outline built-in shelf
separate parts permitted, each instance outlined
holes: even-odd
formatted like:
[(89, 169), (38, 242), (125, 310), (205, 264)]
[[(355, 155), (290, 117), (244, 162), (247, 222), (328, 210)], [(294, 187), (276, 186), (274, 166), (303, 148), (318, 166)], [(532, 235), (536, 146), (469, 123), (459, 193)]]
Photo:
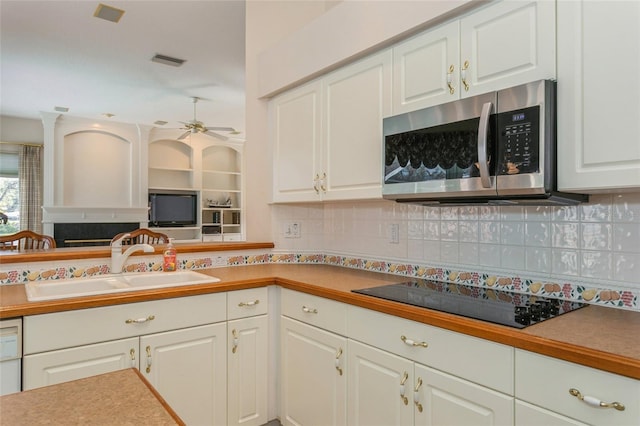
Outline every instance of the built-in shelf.
[(243, 198), (243, 141), (236, 140), (223, 141), (203, 135), (189, 137), (189, 144), (182, 141), (161, 139), (149, 144), (148, 179), (149, 190), (194, 190), (198, 192), (200, 205), (198, 217), (198, 226), (193, 228), (153, 228), (181, 241), (198, 239), (202, 241), (245, 241)]

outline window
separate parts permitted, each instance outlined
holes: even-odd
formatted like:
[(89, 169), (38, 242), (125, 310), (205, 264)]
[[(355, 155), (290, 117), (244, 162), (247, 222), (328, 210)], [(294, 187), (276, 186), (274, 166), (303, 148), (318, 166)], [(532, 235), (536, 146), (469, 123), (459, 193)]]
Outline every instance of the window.
[(11, 234), (19, 231), (20, 227), (19, 179), (18, 175), (19, 153), (18, 155), (19, 145), (4, 144), (0, 146), (0, 235)]

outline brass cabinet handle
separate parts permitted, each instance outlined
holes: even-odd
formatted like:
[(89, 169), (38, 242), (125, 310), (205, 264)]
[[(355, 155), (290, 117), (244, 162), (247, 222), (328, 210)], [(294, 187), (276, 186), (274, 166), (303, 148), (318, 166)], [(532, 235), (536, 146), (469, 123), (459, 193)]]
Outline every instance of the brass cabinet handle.
[(232, 353), (234, 353), (234, 355), (237, 351), (239, 341), (236, 329), (234, 329), (232, 330), (233, 340)]
[(340, 359), (343, 353), (343, 352), (342, 348), (339, 348), (336, 354), (335, 361), (335, 367), (341, 377), (343, 375), (343, 371), (341, 367), (340, 366)]
[(314, 179), (314, 183), (313, 187), (316, 193), (319, 194), (320, 192), (318, 185), (320, 178), (319, 174), (316, 174)]
[(625, 411), (625, 406), (619, 402), (615, 402), (607, 403), (600, 400), (594, 397), (588, 396), (583, 396), (580, 391), (574, 388), (569, 389), (569, 393), (585, 403), (594, 407), (603, 408), (613, 408), (619, 411)]
[(131, 348), (129, 353), (130, 355), (131, 363), (132, 367), (133, 367), (137, 366), (135, 364), (136, 358), (135, 349)]
[(133, 319), (129, 319), (125, 320), (125, 323), (128, 324), (138, 324), (147, 322), (151, 321), (155, 319), (155, 316), (153, 315), (149, 315), (148, 317), (144, 318)]
[(421, 347), (426, 348), (428, 347), (428, 343), (424, 342), (417, 342), (413, 340), (407, 338), (406, 336), (402, 335), (400, 338), (404, 343), (410, 346), (417, 347)]
[(455, 90), (454, 86), (452, 85), (453, 79), (454, 66), (452, 63), (449, 68), (447, 74), (447, 83), (449, 90), (450, 94), (454, 94)]
[(318, 310), (315, 308), (310, 308), (306, 306), (303, 305), (302, 307), (302, 311), (306, 313), (318, 314)]
[(404, 405), (408, 405), (408, 399), (405, 395), (405, 384), (408, 378), (408, 373), (405, 371), (400, 382), (400, 396), (404, 404)]
[(255, 299), (257, 300), (246, 302), (240, 302), (238, 305), (238, 307), (251, 307), (256, 305), (260, 303), (259, 299)]
[(327, 176), (326, 173), (323, 173), (322, 177), (320, 178), (321, 184), (320, 189), (321, 187), (322, 192), (325, 193), (327, 192), (326, 184), (326, 180)]
[(467, 81), (466, 74), (466, 72), (469, 67), (469, 62), (467, 61), (465, 61), (462, 68), (461, 75), (461, 79), (465, 89), (465, 91), (469, 91), (470, 86), (469, 85)]
[(414, 403), (419, 412), (422, 413), (423, 411), (423, 407), (421, 403), (419, 401), (419, 390), (423, 383), (421, 378), (419, 377), (418, 377), (416, 385), (414, 389)]
[(146, 348), (147, 359), (146, 357), (146, 372), (150, 374), (152, 362), (151, 348), (152, 347), (148, 346)]

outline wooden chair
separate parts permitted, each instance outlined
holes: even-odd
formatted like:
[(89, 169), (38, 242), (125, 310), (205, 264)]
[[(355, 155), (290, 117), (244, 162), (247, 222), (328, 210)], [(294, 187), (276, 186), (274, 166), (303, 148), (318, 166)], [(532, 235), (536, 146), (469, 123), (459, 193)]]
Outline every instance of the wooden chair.
[(52, 249), (56, 248), (55, 240), (50, 236), (38, 234), (28, 230), (24, 230), (13, 234), (0, 236), (0, 250), (17, 250), (40, 249)]
[(126, 234), (130, 234), (130, 236), (122, 240), (122, 245), (127, 246), (137, 244), (148, 244), (152, 245), (165, 244), (169, 242), (169, 238), (166, 234), (155, 232), (145, 228), (141, 228), (133, 231), (117, 234), (112, 240), (112, 242), (120, 238)]

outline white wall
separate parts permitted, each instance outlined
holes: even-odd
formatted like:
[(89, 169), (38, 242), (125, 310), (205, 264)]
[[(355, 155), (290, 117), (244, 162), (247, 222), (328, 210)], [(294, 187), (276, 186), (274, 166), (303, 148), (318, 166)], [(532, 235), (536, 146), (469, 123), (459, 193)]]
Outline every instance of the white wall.
[[(321, 1), (248, 1), (246, 5), (246, 140), (245, 144), (246, 214), (246, 225), (247, 239), (251, 241), (269, 241), (273, 239), (272, 234), (269, 203), (271, 198), (272, 178), (272, 164), (268, 141), (267, 102), (258, 98), (258, 81), (261, 70), (258, 65), (258, 54), (276, 43), (289, 34), (325, 12), (332, 5)], [(284, 68), (288, 64), (281, 64)]]
[(38, 143), (44, 143), (44, 134), (42, 122), (41, 120), (21, 118), (5, 116), (0, 116), (0, 141), (5, 142)]

